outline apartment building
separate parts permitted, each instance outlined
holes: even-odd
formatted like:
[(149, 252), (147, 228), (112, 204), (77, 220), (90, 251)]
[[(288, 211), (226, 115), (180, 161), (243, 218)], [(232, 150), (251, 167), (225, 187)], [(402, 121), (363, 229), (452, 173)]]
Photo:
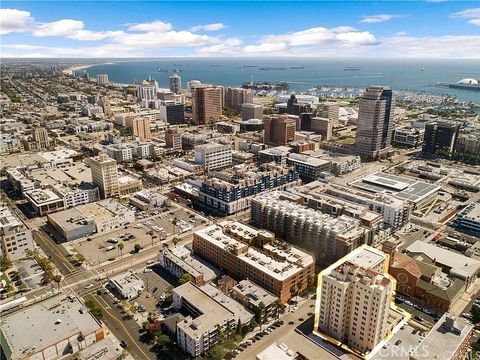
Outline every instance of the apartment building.
[(287, 115), (272, 115), (270, 116), (266, 116), (263, 118), (264, 130), (264, 141), (266, 144), (283, 145), (295, 140), (296, 123), (296, 119)]
[(174, 150), (181, 150), (182, 146), (181, 133), (179, 133), (177, 129), (171, 128), (170, 128), (166, 130), (165, 135), (166, 144), (167, 148), (170, 148)]
[(90, 158), (90, 165), (92, 176), (92, 182), (99, 187), (101, 197), (104, 199), (116, 195), (118, 192), (118, 177), (117, 162), (109, 157), (105, 153), (101, 153), (98, 157)]
[(191, 89), (192, 93), (192, 115), (196, 124), (200, 124), (213, 123), (219, 121), (222, 116), (223, 102), (223, 88), (214, 86), (201, 84), (202, 85), (196, 85)]
[(146, 117), (127, 117), (125, 121), (125, 126), (132, 130), (133, 135), (137, 137), (142, 141), (151, 140), (150, 119)]
[(29, 250), (33, 251), (35, 246), (33, 240), (31, 230), (27, 228), (14, 212), (6, 206), (0, 206), (0, 256), (8, 257), (11, 260), (17, 260), (27, 255), (25, 250)]
[(206, 171), (214, 170), (220, 168), (226, 167), (232, 165), (232, 150), (231, 145), (227, 144), (213, 143), (208, 143), (206, 144), (198, 145), (194, 147), (195, 157), (195, 162), (202, 165)]

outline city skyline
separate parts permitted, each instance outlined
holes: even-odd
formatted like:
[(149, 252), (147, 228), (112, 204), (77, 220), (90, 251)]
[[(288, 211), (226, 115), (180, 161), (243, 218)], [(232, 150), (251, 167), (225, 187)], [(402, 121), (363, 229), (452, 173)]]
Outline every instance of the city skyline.
[(76, 3), (60, 2), (3, 2), (1, 12), (2, 57), (48, 58), (53, 57), (109, 58), (138, 57), (282, 57), (293, 56), (318, 57), (437, 58), (478, 58), (480, 53), (480, 8), (476, 2), (431, 0), (420, 2), (404, 2), (366, 1), (353, 3), (343, 1), (291, 2), (179, 2), (122, 2), (112, 11), (111, 2)]

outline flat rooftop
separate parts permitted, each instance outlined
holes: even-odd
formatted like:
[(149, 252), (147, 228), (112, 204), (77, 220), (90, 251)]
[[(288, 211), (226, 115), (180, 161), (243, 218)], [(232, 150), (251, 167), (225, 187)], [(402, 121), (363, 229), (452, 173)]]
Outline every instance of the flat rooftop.
[(70, 231), (79, 228), (87, 224), (85, 222), (93, 219), (87, 216), (76, 207), (72, 207), (63, 211), (53, 213), (48, 215), (53, 221), (65, 231)]
[(14, 227), (22, 225), (24, 225), (12, 210), (6, 206), (0, 206), (0, 228), (9, 227)]
[(184, 246), (180, 246), (169, 250), (162, 250), (169, 253), (169, 259), (177, 265), (192, 274), (198, 275), (202, 274), (205, 282), (211, 281), (220, 275), (220, 271), (209, 264), (203, 261), (194, 255), (189, 249)]
[(407, 253), (411, 256), (420, 261), (422, 261), (426, 258), (433, 262), (434, 261), (438, 264), (446, 266), (450, 268), (450, 274), (464, 279), (477, 275), (480, 270), (480, 261), (446, 249), (421, 241), (417, 240), (406, 249)]
[(233, 290), (247, 298), (250, 303), (258, 307), (260, 303), (263, 303), (266, 307), (278, 300), (278, 298), (263, 288), (259, 286), (247, 279), (248, 280), (243, 280), (233, 287)]
[(86, 307), (75, 298), (71, 301), (63, 295), (61, 295), (34, 304), (11, 314), (2, 316), (1, 323), (1, 332), (13, 353), (28, 355), (53, 345), (69, 337), (72, 337), (80, 333), (85, 336), (94, 332), (102, 327), (100, 323), (87, 311)]
[(280, 156), (285, 156), (294, 150), (291, 148), (287, 146), (278, 146), (276, 147), (268, 148), (264, 150), (259, 151), (259, 154), (271, 155), (275, 156), (282, 155)]
[(288, 159), (288, 160), (293, 161), (298, 163), (302, 163), (307, 165), (319, 167), (321, 166), (325, 166), (332, 163), (331, 162), (331, 161), (305, 155), (292, 153), (294, 154), (289, 154)]
[(254, 313), (248, 310), (241, 304), (239, 302), (223, 293), (221, 290), (210, 284), (206, 284), (201, 286), (201, 290), (206, 293), (218, 302), (234, 313), (235, 319), (239, 319), (243, 323), (247, 323), (254, 318)]
[(25, 194), (28, 198), (32, 199), (33, 202), (39, 206), (43, 204), (45, 204), (57, 201), (63, 201), (56, 193), (51, 190), (47, 189), (33, 189), (35, 190), (30, 190), (25, 192)]

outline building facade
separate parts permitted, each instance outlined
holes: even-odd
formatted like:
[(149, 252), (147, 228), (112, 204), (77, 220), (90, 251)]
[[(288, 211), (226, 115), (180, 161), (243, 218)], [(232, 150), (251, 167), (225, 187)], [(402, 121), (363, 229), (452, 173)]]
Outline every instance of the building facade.
[(35, 247), (32, 236), (31, 230), (27, 228), (23, 222), (6, 206), (0, 206), (0, 256), (4, 256), (12, 260), (17, 260), (27, 256), (26, 250), (33, 251)]
[(101, 198), (104, 199), (118, 194), (118, 177), (117, 162), (106, 155), (106, 154), (102, 153), (97, 157), (90, 159), (90, 165), (92, 176), (92, 181), (94, 185), (97, 185), (100, 191)]
[(193, 119), (196, 124), (205, 124), (217, 122), (221, 119), (223, 106), (223, 88), (206, 85), (197, 85), (192, 88), (192, 115)]

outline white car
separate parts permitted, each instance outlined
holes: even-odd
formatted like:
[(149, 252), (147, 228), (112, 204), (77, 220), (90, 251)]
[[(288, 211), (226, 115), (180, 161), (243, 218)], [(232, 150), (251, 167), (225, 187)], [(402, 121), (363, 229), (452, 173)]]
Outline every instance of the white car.
[(151, 259), (147, 261), (147, 265), (150, 265), (154, 263), (155, 261)]
[(153, 270), (149, 268), (147, 268), (143, 271), (146, 272), (144, 273), (153, 272)]
[(95, 284), (89, 284), (85, 286), (85, 289), (89, 289), (95, 286), (93, 285)]

